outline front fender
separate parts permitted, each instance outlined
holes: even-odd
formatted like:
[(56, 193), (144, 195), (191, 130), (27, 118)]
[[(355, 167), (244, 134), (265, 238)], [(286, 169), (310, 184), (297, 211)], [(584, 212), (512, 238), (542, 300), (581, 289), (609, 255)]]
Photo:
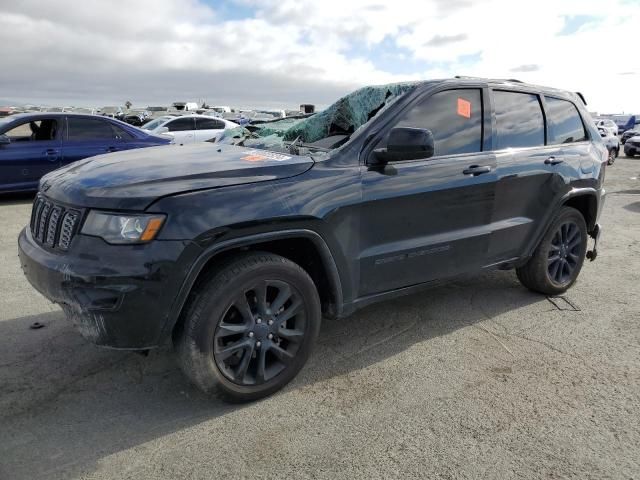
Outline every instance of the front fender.
[(283, 239), (302, 238), (311, 240), (318, 250), (325, 268), (328, 274), (328, 281), (333, 295), (336, 300), (336, 316), (341, 317), (343, 306), (343, 297), (342, 282), (332, 253), (324, 239), (315, 231), (308, 229), (291, 229), (248, 235), (216, 243), (204, 249), (191, 266), (174, 301), (163, 329), (163, 337), (169, 337), (180, 315), (190, 293), (198, 278), (207, 264), (218, 255), (233, 249), (258, 245), (262, 243)]

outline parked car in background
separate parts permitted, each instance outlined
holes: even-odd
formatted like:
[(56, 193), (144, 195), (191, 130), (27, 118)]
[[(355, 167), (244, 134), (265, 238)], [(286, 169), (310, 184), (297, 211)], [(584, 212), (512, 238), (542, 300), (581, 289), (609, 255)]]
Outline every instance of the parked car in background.
[(598, 127), (598, 132), (600, 133), (601, 137), (607, 148), (608, 153), (608, 157), (607, 164), (612, 166), (619, 154), (620, 148), (620, 141), (617, 135), (613, 135), (610, 131), (602, 127)]
[(640, 135), (631, 137), (627, 140), (624, 146), (624, 152), (627, 157), (633, 157), (638, 154), (640, 154)]
[(12, 115), (22, 112), (23, 111), (19, 108), (14, 106), (2, 106), (4, 107), (0, 107), (0, 117), (4, 117)]
[(118, 119), (122, 119), (124, 115), (124, 108), (117, 106), (105, 106), (99, 109), (99, 113), (100, 115)]
[(123, 121), (131, 125), (139, 127), (151, 120), (152, 116), (151, 112), (144, 110), (130, 110), (125, 113), (123, 117)]
[(176, 144), (183, 145), (198, 142), (208, 141), (214, 139), (218, 139), (223, 132), (227, 129), (239, 126), (238, 124), (221, 118), (216, 118), (208, 116), (195, 114), (176, 117), (162, 117), (142, 126), (143, 129), (152, 133), (169, 136), (174, 139)]
[(197, 103), (193, 102), (175, 102), (171, 105), (173, 109), (179, 111), (194, 111), (198, 109), (199, 108)]
[(116, 151), (170, 144), (171, 139), (150, 134), (120, 121), (105, 117), (70, 113), (44, 112), (46, 113), (19, 114), (0, 120), (0, 192), (28, 191), (36, 189), (39, 180), (44, 174), (68, 164), (88, 157)]
[(603, 128), (607, 129), (610, 133), (614, 135), (618, 135), (618, 126), (613, 120), (609, 119), (596, 119), (595, 123), (598, 128)]
[(629, 138), (640, 135), (640, 129), (632, 129), (630, 130), (626, 130), (622, 135), (621, 139), (621, 143), (624, 145)]

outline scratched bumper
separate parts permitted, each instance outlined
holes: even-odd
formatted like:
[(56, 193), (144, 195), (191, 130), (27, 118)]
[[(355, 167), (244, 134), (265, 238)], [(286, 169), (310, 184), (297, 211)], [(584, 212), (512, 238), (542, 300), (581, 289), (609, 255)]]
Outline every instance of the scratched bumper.
[(145, 349), (157, 346), (163, 341), (163, 330), (173, 299), (171, 292), (177, 291), (186, 273), (180, 268), (178, 260), (185, 247), (182, 241), (158, 241), (142, 246), (109, 245), (100, 239), (79, 235), (74, 239), (72, 251), (62, 254), (48, 250), (35, 243), (27, 226), (19, 235), (18, 244), (19, 256), (23, 272), (32, 286), (48, 299), (60, 305), (82, 335), (94, 344), (121, 349)]

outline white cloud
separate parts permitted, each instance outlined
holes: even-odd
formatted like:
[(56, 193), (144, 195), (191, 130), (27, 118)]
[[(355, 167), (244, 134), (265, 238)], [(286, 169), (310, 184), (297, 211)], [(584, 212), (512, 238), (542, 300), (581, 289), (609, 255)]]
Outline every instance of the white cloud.
[[(369, 1), (239, 0), (240, 6), (253, 8), (256, 18), (225, 20), (220, 11), (193, 0), (91, 1), (62, 0), (55, 2), (25, 0), (0, 6), (0, 40), (4, 46), (0, 84), (1, 96), (30, 100), (123, 101), (122, 96), (142, 102), (203, 98), (214, 101), (268, 103), (329, 102), (331, 97), (363, 84), (467, 74), (495, 77), (510, 77), (584, 92), (592, 109), (640, 111), (640, 99), (634, 94), (640, 73), (640, 62), (635, 54), (634, 33), (640, 21), (640, 4), (621, 0), (606, 1), (543, 0), (526, 4), (507, 0), (467, 1)], [(379, 58), (367, 58), (367, 49), (379, 56), (380, 45), (392, 44), (405, 50), (418, 71), (403, 76), (389, 69), (389, 55), (382, 64)], [(558, 35), (565, 23), (564, 16), (575, 15), (602, 17), (598, 21), (587, 23), (570, 35)], [(480, 52), (480, 61), (472, 65), (462, 61), (463, 57)], [(629, 38), (629, 51), (621, 43)], [(398, 67), (406, 60), (397, 58)]]

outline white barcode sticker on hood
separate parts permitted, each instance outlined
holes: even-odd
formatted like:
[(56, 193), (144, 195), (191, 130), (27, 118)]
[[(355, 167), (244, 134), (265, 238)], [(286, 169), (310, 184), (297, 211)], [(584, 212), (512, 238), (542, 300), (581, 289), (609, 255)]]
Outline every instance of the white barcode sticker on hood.
[(291, 159), (291, 156), (289, 156), (269, 151), (256, 149), (250, 149), (243, 152), (245, 156), (242, 157), (243, 160), (252, 161), (262, 161), (266, 160), (283, 161)]

